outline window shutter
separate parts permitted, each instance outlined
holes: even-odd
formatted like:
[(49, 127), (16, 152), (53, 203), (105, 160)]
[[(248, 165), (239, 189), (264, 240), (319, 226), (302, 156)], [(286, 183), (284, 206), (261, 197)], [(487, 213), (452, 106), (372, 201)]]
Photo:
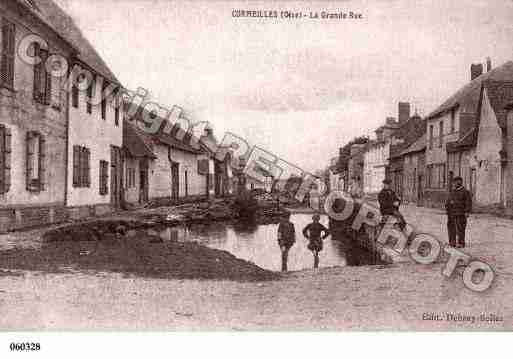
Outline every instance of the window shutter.
[(86, 187), (90, 187), (91, 182), (90, 169), (90, 151), (88, 148), (84, 148), (85, 150), (85, 179), (84, 177)]
[(46, 105), (50, 105), (52, 101), (52, 77), (51, 72), (48, 72), (47, 73), (46, 68), (43, 64), (43, 66), (45, 69), (45, 73), (46, 79), (45, 84), (46, 82), (45, 95), (45, 103)]
[(31, 146), (31, 140), (33, 136), (33, 134), (30, 130), (28, 133), (27, 131), (26, 142), (26, 188), (27, 190), (31, 190), (31, 181), (33, 170), (32, 163), (33, 165), (33, 160), (32, 158), (33, 154)]
[(3, 154), (4, 154), (3, 159), (3, 186), (2, 190), (5, 194), (10, 190), (11, 184), (11, 151), (12, 153), (11, 144), (11, 139), (12, 137), (10, 128), (4, 127), (3, 134), (4, 141)]
[(2, 50), (0, 62), (0, 83), (8, 86), (13, 88), (14, 72), (14, 65), (15, 43), (15, 25), (9, 22), (4, 19), (2, 26)]
[[(33, 98), (37, 101), (41, 101), (41, 72), (42, 68), (41, 66), (42, 62), (34, 65), (33, 88)], [(35, 56), (41, 55), (40, 54), (40, 47), (39, 43), (35, 42), (33, 46), (34, 46), (34, 52)]]
[(40, 135), (39, 138), (39, 175), (38, 182), (39, 180), (39, 190), (44, 192), (45, 188), (46, 168), (46, 154), (45, 152), (46, 148), (44, 136)]
[(77, 188), (80, 184), (80, 150), (79, 146), (75, 145), (74, 147), (73, 145), (73, 186)]

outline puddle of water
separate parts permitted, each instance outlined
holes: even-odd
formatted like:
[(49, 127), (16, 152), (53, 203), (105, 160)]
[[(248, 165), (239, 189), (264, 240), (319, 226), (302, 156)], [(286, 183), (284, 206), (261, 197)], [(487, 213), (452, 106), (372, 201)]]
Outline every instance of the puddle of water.
[[(263, 268), (277, 271), (281, 269), (281, 253), (277, 241), (277, 224), (259, 225), (248, 223), (229, 224), (219, 223), (211, 223), (209, 224), (196, 224), (188, 226), (168, 228), (159, 234), (164, 240), (195, 241), (212, 248), (228, 251), (237, 257), (250, 261)], [(380, 264), (372, 254), (358, 247), (353, 246), (348, 238), (338, 238), (334, 239), (330, 236), (324, 242), (324, 249), (320, 254), (320, 267), (365, 265)], [(308, 241), (302, 236), (302, 230), (311, 220), (311, 214), (293, 214), (290, 219), (295, 224), (296, 236), (296, 242), (289, 252), (288, 270), (299, 270), (313, 267), (313, 255), (307, 248)], [(321, 219), (321, 223), (328, 227), (328, 220), (325, 216)]]

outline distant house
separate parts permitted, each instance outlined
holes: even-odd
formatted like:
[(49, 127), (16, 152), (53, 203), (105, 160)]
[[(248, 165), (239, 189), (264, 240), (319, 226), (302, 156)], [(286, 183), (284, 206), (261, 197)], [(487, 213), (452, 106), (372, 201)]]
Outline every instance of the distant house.
[(406, 177), (404, 169), (405, 165), (405, 159), (402, 152), (411, 145), (423, 135), (426, 131), (426, 122), (416, 113), (410, 117), (410, 104), (406, 102), (400, 102), (399, 107), (400, 127), (394, 133), (391, 140), (389, 160), (389, 164), (387, 168), (387, 173), (386, 177), (392, 181), (392, 187), (398, 196), (402, 198), (404, 194)]
[[(483, 90), (490, 81), (508, 82), (513, 80), (513, 61), (508, 62), (494, 69), (491, 68), (491, 61), (487, 60), (487, 72), (483, 73), (483, 64), (471, 65), (471, 81), (460, 89), (426, 117), (427, 121), (426, 176), (425, 203), (432, 206), (442, 206), (453, 178), (457, 176), (463, 177), (465, 186), (471, 190), (478, 205), (488, 205), (497, 200), (497, 196), (489, 196), (485, 187), (479, 185), (480, 181), (484, 185), (483, 172), (481, 176), (482, 180), (478, 180), (480, 170), (478, 157), (484, 155), (488, 160), (480, 164), (489, 163), (491, 154), (486, 152), (498, 152), (490, 141), (485, 141), (485, 137), (481, 136), (481, 145), (479, 146), (480, 117), (484, 116), (482, 110), (483, 99), (487, 108), (486, 99), (490, 94), (487, 90)], [(496, 128), (491, 138), (499, 138), (498, 132)], [(488, 114), (485, 114), (487, 126), (489, 126)], [(496, 111), (505, 112), (499, 109), (492, 109)], [(489, 146), (489, 150), (484, 149)], [(481, 154), (477, 154), (478, 149)]]
[(150, 168), (153, 168), (153, 162), (158, 157), (151, 151), (151, 139), (139, 129), (125, 121), (123, 128), (123, 138), (124, 172), (125, 176), (123, 189), (124, 201), (128, 203), (132, 203), (143, 204), (148, 202), (150, 198), (149, 192), (150, 188)]
[(349, 184), (347, 189), (350, 190), (349, 186), (354, 190), (363, 191), (363, 184), (364, 162), (364, 155), (367, 144), (353, 144), (350, 149), (350, 156), (348, 162), (347, 169), (347, 175)]
[(400, 127), (399, 123), (392, 117), (388, 117), (384, 125), (375, 130), (376, 135), (376, 139), (368, 142), (363, 154), (363, 160), (364, 164), (363, 169), (363, 190), (365, 194), (376, 194), (382, 189), (382, 182), (386, 177), (387, 168), (389, 164), (390, 148), (393, 133)]
[(403, 164), (402, 193), (402, 200), (406, 203), (415, 203), (422, 206), (423, 200), (423, 196), (425, 184), (425, 166), (426, 134), (424, 134), (404, 150), (401, 153)]
[(207, 155), (207, 164), (204, 165), (207, 178), (208, 196), (217, 197), (223, 197), (232, 194), (234, 191), (234, 182), (231, 165), (231, 151), (226, 151), (225, 157), (221, 160), (216, 157), (216, 152), (221, 149), (218, 142), (213, 133), (213, 129), (211, 127), (207, 126), (199, 140), (200, 147)]

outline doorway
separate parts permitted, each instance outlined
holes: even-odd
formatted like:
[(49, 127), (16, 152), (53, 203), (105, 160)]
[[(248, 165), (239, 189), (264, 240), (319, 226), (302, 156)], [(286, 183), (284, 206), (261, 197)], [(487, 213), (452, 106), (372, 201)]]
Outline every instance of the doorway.
[(171, 162), (171, 196), (172, 200), (178, 200), (179, 198), (179, 163), (175, 162)]
[(142, 204), (148, 202), (149, 198), (149, 187), (148, 172), (149, 174), (148, 167), (148, 161), (146, 160), (141, 160), (140, 163), (140, 169), (139, 173), (140, 179), (139, 184), (140, 182), (139, 193), (139, 203)]
[(111, 146), (111, 192), (111, 205), (115, 208), (120, 208), (121, 198), (121, 190), (122, 183), (121, 183), (123, 176), (122, 166), (121, 149), (116, 146)]

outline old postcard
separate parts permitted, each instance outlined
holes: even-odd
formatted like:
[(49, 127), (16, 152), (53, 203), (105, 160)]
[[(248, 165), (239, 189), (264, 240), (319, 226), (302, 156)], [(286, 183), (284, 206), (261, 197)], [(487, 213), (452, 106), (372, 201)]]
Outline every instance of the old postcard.
[[(5, 331), (414, 331), (511, 331), (513, 322), (513, 1), (334, 1), (0, 0), (0, 330)], [(9, 352), (41, 351), (42, 342), (11, 341)]]

